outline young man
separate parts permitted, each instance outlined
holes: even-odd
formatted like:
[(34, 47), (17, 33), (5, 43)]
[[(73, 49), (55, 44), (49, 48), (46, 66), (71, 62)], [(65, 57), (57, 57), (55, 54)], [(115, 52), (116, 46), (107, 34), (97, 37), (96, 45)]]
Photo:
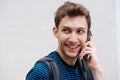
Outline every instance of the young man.
[[(71, 2), (65, 2), (64, 4), (57, 9), (55, 17), (55, 27), (53, 27), (53, 31), (54, 35), (58, 40), (58, 45), (57, 49), (49, 54), (48, 57), (52, 58), (56, 63), (60, 72), (61, 78), (61, 80), (85, 80), (85, 78), (83, 76), (79, 66), (78, 63), (79, 59), (80, 61), (84, 60), (84, 61), (88, 66), (90, 70), (89, 71), (90, 77), (91, 75), (91, 80), (103, 80), (103, 75), (102, 70), (98, 62), (97, 56), (96, 54), (96, 50), (93, 44), (92, 40), (92, 36), (89, 35), (91, 23), (90, 15), (89, 12), (83, 5)], [(47, 67), (44, 63), (40, 63), (40, 62), (36, 64), (35, 65), (26, 76), (26, 80), (50, 80), (50, 73)], [(86, 56), (87, 54), (87, 58)]]

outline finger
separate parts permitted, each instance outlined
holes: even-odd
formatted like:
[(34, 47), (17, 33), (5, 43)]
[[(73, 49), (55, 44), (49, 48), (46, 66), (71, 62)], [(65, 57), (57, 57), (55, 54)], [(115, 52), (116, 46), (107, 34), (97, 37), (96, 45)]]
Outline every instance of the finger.
[(92, 49), (93, 45), (91, 41), (89, 41), (85, 43), (84, 46), (84, 47), (88, 46), (86, 47), (91, 47)]
[(84, 48), (81, 52), (79, 56), (81, 60), (82, 59), (83, 59), (84, 56), (88, 54), (91, 54), (92, 52), (92, 48), (91, 50), (88, 46), (87, 48)]
[(80, 53), (79, 56), (81, 59), (82, 57), (83, 55), (84, 57), (84, 53), (86, 49), (87, 48), (83, 48)]
[(91, 51), (94, 50), (90, 47), (86, 46), (85, 49), (87, 51)]
[(92, 48), (87, 46), (85, 46), (82, 50), (81, 48), (80, 55), (81, 57), (82, 53), (84, 53), (86, 51), (92, 51)]
[(91, 60), (92, 52), (94, 51), (85, 51), (86, 54), (82, 57), (86, 60), (84, 61), (90, 62)]
[(94, 42), (93, 41), (93, 38), (94, 37), (90, 36), (90, 41)]
[(90, 62), (91, 60), (91, 55), (89, 54), (87, 54), (83, 57), (86, 62)]
[(93, 45), (93, 37), (91, 35), (90, 38), (91, 45)]

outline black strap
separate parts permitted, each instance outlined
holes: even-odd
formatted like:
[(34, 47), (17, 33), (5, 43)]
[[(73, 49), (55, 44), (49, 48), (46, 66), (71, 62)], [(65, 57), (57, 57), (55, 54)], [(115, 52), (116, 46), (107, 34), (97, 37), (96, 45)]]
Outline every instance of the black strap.
[(80, 71), (84, 79), (85, 80), (87, 80), (87, 75), (85, 71), (83, 69), (83, 65), (81, 60), (78, 60), (79, 66)]
[(78, 62), (80, 71), (82, 74), (84, 78), (84, 80), (94, 80), (92, 72), (88, 66), (84, 59), (80, 60), (78, 58)]
[(51, 58), (47, 57), (43, 57), (43, 58), (38, 60), (37, 63), (39, 62), (43, 62), (47, 67), (49, 71), (50, 75), (50, 79), (53, 80), (61, 80), (60, 77), (61, 79), (60, 74), (60, 73), (57, 65), (55, 61)]

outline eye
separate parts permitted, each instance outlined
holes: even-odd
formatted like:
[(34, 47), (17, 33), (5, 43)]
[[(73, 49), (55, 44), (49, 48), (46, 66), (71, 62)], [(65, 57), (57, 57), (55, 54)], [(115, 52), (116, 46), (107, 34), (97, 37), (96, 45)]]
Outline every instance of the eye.
[(83, 30), (78, 30), (77, 32), (78, 34), (82, 34), (86, 32)]
[(68, 29), (62, 29), (62, 32), (66, 33), (70, 33), (70, 30)]

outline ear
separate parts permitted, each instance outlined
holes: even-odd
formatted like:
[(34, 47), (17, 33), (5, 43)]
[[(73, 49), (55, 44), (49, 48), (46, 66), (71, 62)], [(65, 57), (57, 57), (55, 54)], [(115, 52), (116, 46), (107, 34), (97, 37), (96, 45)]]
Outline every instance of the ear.
[(53, 27), (53, 33), (56, 38), (58, 38), (58, 28), (57, 27)]

